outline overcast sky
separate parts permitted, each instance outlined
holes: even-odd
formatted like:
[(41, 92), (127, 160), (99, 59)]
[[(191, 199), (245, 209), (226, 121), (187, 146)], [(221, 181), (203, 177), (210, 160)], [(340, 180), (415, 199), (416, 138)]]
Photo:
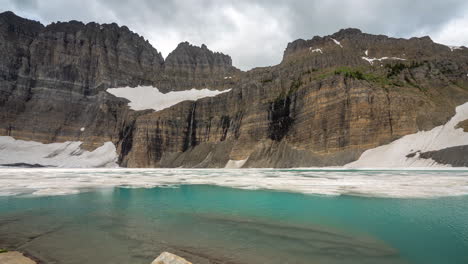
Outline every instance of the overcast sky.
[(398, 37), (405, 37), (429, 35), (436, 42), (452, 45), (468, 45), (468, 0), (292, 0), (288, 1), (274, 0), (135, 0), (0, 0), (0, 11), (10, 10), (21, 16), (40, 21), (45, 24), (57, 21), (79, 20), (85, 22), (95, 21), (101, 23), (115, 22), (121, 25), (126, 25), (132, 30), (145, 37), (164, 57), (176, 47), (179, 42), (186, 41), (196, 45), (206, 44), (210, 49), (228, 54), (232, 57), (234, 66), (245, 70), (258, 66), (267, 66), (279, 63), (287, 43), (299, 38), (309, 39), (316, 35), (329, 35), (342, 28), (355, 27), (368, 33), (383, 34)]

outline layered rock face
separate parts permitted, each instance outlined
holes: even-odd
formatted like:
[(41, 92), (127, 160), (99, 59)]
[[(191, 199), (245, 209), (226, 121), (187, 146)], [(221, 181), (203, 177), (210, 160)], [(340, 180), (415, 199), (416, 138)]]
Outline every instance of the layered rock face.
[[(183, 42), (164, 60), (146, 41), (124, 28), (108, 25), (94, 27), (76, 22), (62, 23), (44, 27), (40, 24), (3, 13), (0, 20), (2, 44), (10, 50), (0, 62), (2, 71), (0, 105), (2, 109), (0, 135), (10, 135), (16, 138), (48, 142), (79, 139), (92, 149), (107, 141), (115, 142), (120, 156), (120, 165), (131, 167), (222, 167), (230, 160), (247, 160), (243, 167), (284, 167), (342, 165), (357, 159), (363, 151), (392, 141), (402, 136), (444, 124), (455, 112), (455, 107), (468, 101), (468, 48), (453, 49), (435, 43), (429, 38), (398, 39), (367, 34), (355, 29), (343, 30), (330, 36), (295, 41), (289, 44), (279, 65), (242, 72), (233, 67), (229, 56), (209, 51), (206, 46), (195, 47)], [(193, 88), (232, 89), (227, 93), (194, 101), (186, 101), (160, 111), (134, 111), (129, 109), (126, 100), (105, 93), (105, 87), (151, 84), (166, 92)], [(104, 40), (88, 46), (86, 54), (80, 47), (80, 39), (89, 35), (86, 39)], [(96, 56), (86, 55), (89, 50), (99, 50)], [(40, 51), (32, 48), (40, 45)]]
[(243, 167), (284, 167), (342, 165), (357, 159), (364, 150), (388, 143), (402, 136), (444, 124), (455, 113), (454, 108), (468, 100), (467, 71), (467, 49), (454, 50), (435, 43), (426, 37), (407, 40), (364, 34), (357, 30), (342, 30), (331, 36), (305, 41), (297, 41), (302, 45), (288, 44), (282, 64), (273, 67), (258, 69), (243, 73), (235, 89), (226, 94), (193, 102), (187, 102), (165, 110), (140, 116), (135, 123), (133, 142), (152, 142), (149, 148), (132, 148), (125, 159), (131, 166), (196, 167), (222, 167), (228, 159), (239, 160), (248, 159)]
[[(19, 138), (48, 142), (60, 141), (79, 138), (83, 139), (94, 138), (99, 142), (113, 139), (120, 131), (119, 123), (126, 119), (125, 101), (117, 100), (105, 92), (105, 88), (126, 85), (151, 84), (163, 66), (163, 57), (148, 42), (125, 27), (119, 27), (115, 24), (101, 25), (94, 23), (85, 24), (75, 21), (64, 23), (55, 23), (45, 27), (36, 22), (20, 18), (10, 12), (0, 14), (0, 75), (0, 90), (2, 94), (0, 99), (1, 117), (1, 133)], [(81, 126), (87, 128), (84, 132), (80, 131)]]
[[(46, 143), (69, 140), (85, 141), (85, 147), (94, 148), (106, 141), (118, 142), (125, 132), (127, 126), (134, 122), (134, 116), (140, 114), (133, 111), (128, 111), (125, 100), (110, 95), (105, 90), (111, 87), (146, 85), (155, 85), (166, 83), (177, 83), (170, 79), (166, 78), (164, 60), (159, 52), (150, 45), (147, 40), (130, 31), (127, 27), (110, 24), (83, 23), (75, 21), (54, 23), (45, 27), (37, 22), (21, 18), (10, 12), (5, 12), (0, 15), (0, 99), (1, 117), (0, 134), (12, 136), (19, 139), (34, 140)], [(214, 54), (206, 48), (202, 50), (214, 57), (214, 61), (207, 61), (205, 66), (210, 67), (210, 63), (217, 63), (220, 56), (229, 64), (231, 59), (221, 54)], [(197, 72), (190, 76), (201, 81), (199, 87), (203, 85), (203, 78), (211, 78), (208, 71), (202, 76)], [(192, 58), (203, 63), (199, 58), (202, 54), (191, 54)], [(169, 71), (177, 71), (178, 65), (173, 64)], [(171, 85), (176, 90), (184, 85)], [(179, 72), (183, 72), (184, 66), (179, 64)], [(236, 69), (230, 65), (232, 72)]]

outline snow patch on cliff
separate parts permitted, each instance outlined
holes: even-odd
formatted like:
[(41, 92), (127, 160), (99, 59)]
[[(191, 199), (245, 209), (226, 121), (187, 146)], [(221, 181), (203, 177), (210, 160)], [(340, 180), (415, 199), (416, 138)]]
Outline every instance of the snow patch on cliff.
[[(464, 145), (468, 145), (468, 133), (464, 132), (462, 128), (455, 128), (458, 123), (468, 119), (468, 102), (456, 108), (456, 114), (444, 125), (436, 127), (429, 131), (420, 131), (414, 134), (407, 135), (389, 144), (365, 151), (357, 161), (345, 165), (345, 167), (360, 168), (391, 167), (442, 167), (447, 165), (439, 164), (430, 159), (419, 159), (419, 152), (423, 152), (439, 150), (446, 148)], [(414, 154), (414, 157), (407, 157), (408, 154)]]
[(87, 151), (80, 148), (82, 142), (78, 141), (70, 141), (59, 143), (44, 144), (39, 142), (32, 141), (16, 140), (12, 137), (6, 136), (0, 136), (0, 164), (17, 164), (21, 163), (35, 165), (69, 168), (85, 168), (108, 167), (118, 167), (116, 162), (118, 157), (115, 146), (112, 142), (107, 142), (93, 151)]
[(311, 47), (309, 47), (309, 51), (313, 53), (316, 52), (323, 54), (323, 51), (319, 48), (314, 49)]
[(372, 66), (374, 62), (374, 61), (391, 60), (403, 60), (403, 61), (407, 59), (396, 57), (388, 57), (376, 58), (362, 57), (362, 59), (368, 61)]
[(460, 46), (448, 46), (452, 52), (455, 50), (460, 50), (463, 48)]
[(342, 44), (337, 40), (333, 38), (331, 38), (335, 44), (341, 47), (342, 48), (343, 48)]
[(174, 91), (166, 93), (159, 92), (159, 89), (151, 86), (139, 86), (134, 88), (130, 87), (114, 88), (110, 88), (105, 91), (115, 96), (124, 98), (130, 101), (129, 105), (132, 110), (144, 110), (151, 109), (158, 111), (172, 106), (183, 101), (194, 101), (206, 97), (211, 97), (230, 91), (230, 89), (222, 91), (205, 89), (198, 90), (194, 89), (182, 91)]

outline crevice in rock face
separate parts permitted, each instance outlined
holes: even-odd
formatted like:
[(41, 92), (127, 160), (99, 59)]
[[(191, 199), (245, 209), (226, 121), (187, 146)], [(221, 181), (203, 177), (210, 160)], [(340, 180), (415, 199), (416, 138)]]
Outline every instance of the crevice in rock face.
[(281, 141), (287, 134), (294, 120), (291, 116), (291, 110), (290, 112), (291, 103), (291, 96), (284, 97), (280, 96), (275, 101), (270, 104), (269, 117), (269, 138), (275, 141)]
[(393, 120), (391, 114), (391, 108), (390, 97), (388, 92), (387, 90), (386, 95), (388, 106), (388, 113), (387, 111), (388, 118), (390, 129), (390, 136), (393, 136)]
[(192, 108), (187, 119), (188, 127), (187, 131), (186, 132), (183, 150), (184, 151), (191, 147), (196, 146), (197, 142), (196, 137), (196, 126), (197, 126), (195, 118), (196, 102), (194, 102), (192, 106)]
[(238, 112), (237, 114), (236, 112), (235, 121), (233, 123), (233, 128), (232, 128), (234, 136), (235, 139), (239, 139), (241, 132), (240, 128), (241, 128), (242, 121), (244, 116), (244, 112)]
[(160, 122), (159, 119), (156, 123), (156, 128), (154, 131), (154, 135), (152, 136), (148, 136), (148, 156), (150, 157), (149, 161), (158, 161), (161, 159), (163, 150), (163, 142), (162, 131), (160, 126)]
[(220, 141), (222, 141), (226, 140), (227, 134), (230, 127), (230, 123), (231, 121), (229, 116), (222, 116), (221, 119), (222, 135)]
[(123, 160), (131, 150), (133, 146), (133, 134), (135, 126), (135, 119), (133, 122), (126, 126), (120, 131), (119, 136), (119, 140), (121, 143), (121, 151), (119, 156), (118, 163), (121, 164)]

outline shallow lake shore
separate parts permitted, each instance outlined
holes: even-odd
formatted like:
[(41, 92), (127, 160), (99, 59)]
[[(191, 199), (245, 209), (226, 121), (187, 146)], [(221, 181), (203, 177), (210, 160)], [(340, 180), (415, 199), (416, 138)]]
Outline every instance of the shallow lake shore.
[(24, 254), (18, 251), (7, 251), (9, 252), (0, 253), (0, 263), (5, 264), (38, 264), (43, 263), (36, 259), (26, 254)]

